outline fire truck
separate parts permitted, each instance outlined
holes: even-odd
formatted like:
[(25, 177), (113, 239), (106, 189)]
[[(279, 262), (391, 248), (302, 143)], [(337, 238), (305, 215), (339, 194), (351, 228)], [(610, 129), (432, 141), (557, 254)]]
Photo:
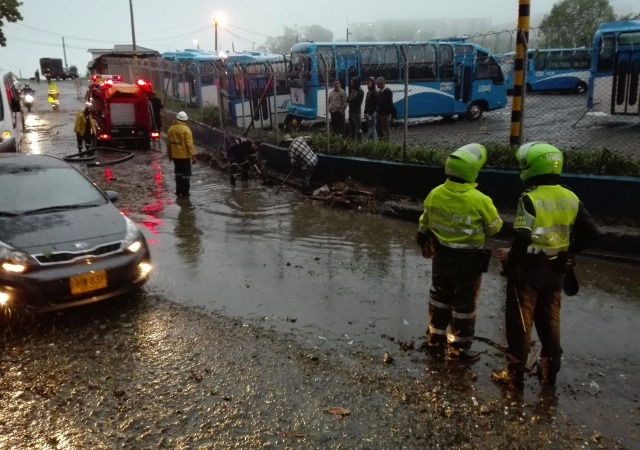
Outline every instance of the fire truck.
[(101, 147), (108, 147), (134, 149), (151, 149), (151, 140), (159, 140), (159, 134), (155, 123), (149, 99), (152, 92), (151, 82), (140, 79), (134, 84), (122, 82), (122, 76), (94, 75), (87, 91), (86, 100), (97, 123), (98, 128), (97, 145)]

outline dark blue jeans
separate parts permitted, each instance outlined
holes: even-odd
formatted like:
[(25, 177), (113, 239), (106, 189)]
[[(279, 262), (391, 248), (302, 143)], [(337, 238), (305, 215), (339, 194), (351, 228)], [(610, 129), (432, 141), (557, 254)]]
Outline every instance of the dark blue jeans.
[(306, 191), (310, 189), (310, 180), (312, 175), (315, 168), (315, 164), (314, 166), (304, 166), (298, 167), (298, 174), (300, 178), (302, 185), (303, 189)]

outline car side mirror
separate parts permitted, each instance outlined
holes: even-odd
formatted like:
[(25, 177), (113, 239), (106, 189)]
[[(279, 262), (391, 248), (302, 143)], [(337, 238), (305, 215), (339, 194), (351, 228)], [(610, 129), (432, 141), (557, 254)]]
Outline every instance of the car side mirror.
[(117, 192), (110, 190), (106, 190), (105, 193), (110, 201), (114, 203), (119, 199), (119, 195)]

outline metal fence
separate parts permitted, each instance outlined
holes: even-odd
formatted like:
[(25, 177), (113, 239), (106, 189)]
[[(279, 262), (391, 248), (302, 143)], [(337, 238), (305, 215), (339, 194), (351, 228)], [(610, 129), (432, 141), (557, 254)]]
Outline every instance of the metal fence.
[[(327, 62), (323, 57), (318, 65), (307, 67), (321, 79), (320, 89), (315, 93), (317, 100), (317, 120), (291, 120), (287, 113), (293, 100), (295, 70), (304, 70), (291, 61), (266, 62), (259, 71), (254, 63), (236, 63), (231, 66), (222, 62), (176, 62), (157, 59), (137, 59), (111, 58), (107, 60), (110, 72), (122, 74), (130, 83), (140, 77), (151, 80), (168, 109), (189, 111), (192, 117), (206, 123), (241, 135), (279, 142), (286, 131), (327, 133), (327, 142), (335, 139), (326, 119), (328, 95), (336, 78), (348, 92), (348, 80), (354, 74), (338, 70), (351, 55), (344, 53)], [(385, 77), (394, 94), (398, 116), (393, 122), (390, 141), (401, 146), (404, 158), (421, 149), (452, 149), (470, 142), (508, 146), (511, 126), (511, 96), (505, 95), (503, 106), (491, 111), (485, 111), (480, 120), (468, 120), (466, 112), (419, 117), (412, 113), (420, 102), (429, 102), (434, 89), (454, 97), (475, 94), (471, 92), (464, 93), (457, 82), (463, 76), (471, 80), (493, 77), (480, 54), (474, 53), (467, 73), (462, 72), (463, 67), (456, 58), (452, 67), (434, 67), (428, 55), (421, 55), (409, 44), (397, 54), (398, 61), (383, 64), (360, 61), (357, 68), (360, 74)], [(564, 150), (615, 151), (637, 159), (636, 147), (640, 139), (640, 116), (613, 115), (587, 107), (589, 78), (582, 84), (552, 89), (544, 89), (531, 86), (524, 99), (522, 127), (524, 141), (541, 140), (550, 142)], [(497, 57), (508, 85), (509, 55), (515, 49), (515, 31), (504, 31), (468, 37), (466, 41), (485, 47)], [(588, 67), (571, 66), (581, 42), (567, 42), (569, 48), (552, 64), (542, 65), (543, 48), (533, 55), (531, 78), (546, 73), (550, 78), (577, 68), (588, 74)], [(540, 40), (539, 30), (532, 30), (529, 49), (534, 48)], [(429, 80), (434, 70), (438, 73), (439, 84), (416, 82)], [(350, 134), (347, 126), (343, 137), (348, 142)]]

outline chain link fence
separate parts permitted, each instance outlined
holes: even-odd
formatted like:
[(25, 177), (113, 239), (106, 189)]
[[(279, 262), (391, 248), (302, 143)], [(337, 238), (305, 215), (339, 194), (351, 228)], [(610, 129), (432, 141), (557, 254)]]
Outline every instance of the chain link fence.
[[(175, 111), (186, 110), (192, 118), (232, 133), (275, 143), (281, 142), (284, 133), (314, 134), (319, 143), (319, 149), (330, 151), (335, 146), (347, 147), (343, 154), (389, 159), (423, 161), (435, 150), (448, 151), (470, 142), (508, 147), (511, 127), (511, 90), (513, 86), (513, 56), (515, 45), (515, 30), (504, 30), (464, 38), (454, 42), (355, 45), (347, 43), (319, 49), (317, 60), (295, 58), (293, 54), (276, 60), (256, 62), (228, 61), (183, 62), (147, 59), (108, 58), (109, 72), (122, 74), (126, 81), (134, 82), (136, 78), (150, 79), (167, 108)], [(541, 47), (540, 29), (531, 30), (522, 124), (523, 141), (544, 140), (564, 150), (581, 150), (591, 152), (616, 152), (637, 160), (636, 147), (640, 137), (640, 117), (636, 115), (613, 115), (604, 108), (588, 108), (590, 55), (588, 43), (567, 42), (567, 48), (550, 51)], [(332, 132), (327, 116), (329, 93), (336, 79), (348, 93), (350, 80), (357, 76), (363, 84), (368, 77), (384, 77), (392, 92), (397, 115), (392, 122), (389, 148), (367, 142), (369, 134), (363, 114), (363, 142), (351, 141), (348, 126), (341, 137)], [(296, 114), (296, 109), (305, 108), (305, 114)]]

